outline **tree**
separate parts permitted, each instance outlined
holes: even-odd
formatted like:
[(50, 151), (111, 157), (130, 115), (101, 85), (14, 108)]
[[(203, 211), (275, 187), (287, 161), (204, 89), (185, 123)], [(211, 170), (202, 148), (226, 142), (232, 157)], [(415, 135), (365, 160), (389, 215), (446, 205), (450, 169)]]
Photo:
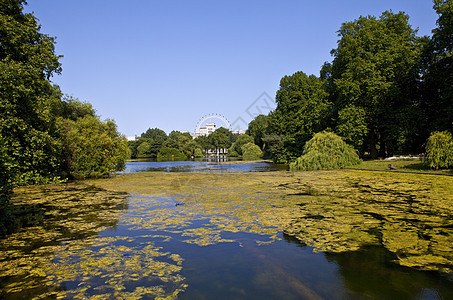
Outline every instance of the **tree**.
[(248, 128), (246, 132), (246, 134), (247, 134), (253, 137), (254, 141), (254, 143), (260, 147), (262, 150), (264, 145), (263, 138), (267, 133), (269, 125), (269, 120), (268, 116), (262, 115), (258, 115), (257, 117), (248, 124)]
[(87, 115), (76, 120), (60, 118), (59, 123), (62, 129), (62, 133), (65, 157), (65, 162), (70, 176), (74, 178), (81, 178), (105, 176), (113, 172), (123, 170), (125, 166), (125, 161), (129, 155), (126, 138), (118, 133), (115, 122), (108, 120), (104, 123), (96, 116)]
[[(186, 158), (189, 158), (195, 155), (195, 149), (199, 147), (190, 134), (186, 132), (184, 133), (177, 131), (172, 131), (169, 135), (167, 140), (163, 143), (163, 147), (174, 149), (177, 149), (179, 152), (184, 154)], [(170, 154), (173, 155), (175, 154)]]
[(158, 154), (157, 159), (159, 161), (174, 161), (183, 160), (187, 159), (187, 156), (176, 148), (172, 148), (165, 146), (163, 146), (160, 150)]
[(352, 145), (356, 149), (362, 150), (363, 144), (365, 138), (368, 133), (368, 129), (366, 119), (366, 114), (364, 109), (360, 107), (356, 107), (353, 105), (349, 105), (338, 112), (338, 124), (336, 128), (336, 132), (348, 143)]
[(251, 142), (244, 144), (241, 148), (242, 155), (244, 160), (256, 160), (262, 157), (263, 152), (261, 151), (260, 147)]
[(407, 121), (411, 111), (408, 107), (414, 104), (407, 89), (416, 86), (418, 74), (418, 62), (421, 51), (420, 41), (416, 36), (416, 32), (408, 23), (408, 16), (401, 12), (397, 14), (387, 11), (378, 18), (370, 16), (360, 18), (351, 22), (343, 23), (339, 31), (338, 49), (331, 50), (334, 58), (331, 68), (324, 68), (324, 73), (334, 85), (336, 96), (335, 102), (336, 110), (340, 111), (351, 105), (365, 111), (367, 129), (362, 132), (362, 136), (367, 137), (372, 157), (377, 157), (378, 144), (384, 156), (388, 147), (397, 145), (399, 139), (398, 134), (411, 125)]
[(242, 146), (246, 144), (250, 143), (254, 144), (254, 139), (250, 136), (247, 134), (242, 134), (238, 136), (236, 140), (229, 149), (228, 152), (229, 154), (230, 152), (230, 150), (237, 153), (240, 157), (243, 153), (242, 150)]
[(289, 155), (284, 143), (284, 138), (282, 135), (278, 135), (274, 133), (264, 135), (262, 140), (263, 142), (263, 153), (264, 151), (263, 158), (272, 158), (274, 162), (281, 163), (285, 163)]
[(290, 76), (284, 76), (280, 82), (280, 87), (276, 95), (277, 108), (269, 116), (269, 128), (271, 133), (283, 136), (285, 148), (287, 149), (287, 157), (281, 157), (285, 161), (289, 161), (300, 155), (304, 145), (315, 133), (324, 129), (329, 118), (331, 105), (328, 100), (328, 95), (323, 86), (324, 80), (320, 79), (313, 75), (308, 76), (302, 72), (297, 72)]
[(206, 136), (202, 135), (195, 138), (195, 142), (198, 146), (200, 148), (206, 153), (210, 148), (210, 142), (208, 136)]
[(449, 0), (434, 0), (434, 9), (438, 15), (437, 26), (433, 31), (432, 39), (426, 45), (424, 55), (424, 93), (423, 109), (425, 112), (426, 120), (423, 124), (427, 133), (437, 131), (453, 130), (453, 106), (450, 104), (453, 103), (453, 42), (453, 1)]
[(144, 141), (138, 145), (137, 150), (137, 158), (143, 158), (150, 157), (150, 155), (149, 151), (151, 146), (150, 147), (150, 143)]
[(453, 166), (453, 138), (451, 133), (447, 131), (442, 132), (435, 132), (431, 134), (427, 141), (426, 146), (426, 153), (428, 165), (432, 168), (436, 169), (443, 168), (448, 168)]
[(312, 170), (335, 169), (347, 167), (359, 164), (361, 162), (353, 147), (347, 144), (337, 135), (331, 132), (324, 131), (314, 135), (312, 139), (305, 144), (304, 148), (303, 155), (290, 165), (290, 170), (294, 171), (301, 170)]
[(11, 180), (16, 184), (42, 183), (53, 179), (59, 173), (61, 157), (61, 144), (56, 136), (55, 127), (55, 117), (52, 113), (53, 107), (60, 102), (60, 93), (49, 81), (53, 74), (59, 74), (61, 70), (59, 58), (54, 51), (54, 39), (40, 32), (40, 27), (32, 14), (26, 14), (22, 12), (25, 1), (14, 0), (0, 2), (0, 135), (3, 136), (5, 156), (14, 163), (11, 167), (11, 171), (14, 176)]
[(230, 141), (230, 137), (232, 134), (229, 130), (223, 127), (220, 127), (208, 136), (209, 142), (213, 149), (226, 149), (230, 147), (231, 146)]

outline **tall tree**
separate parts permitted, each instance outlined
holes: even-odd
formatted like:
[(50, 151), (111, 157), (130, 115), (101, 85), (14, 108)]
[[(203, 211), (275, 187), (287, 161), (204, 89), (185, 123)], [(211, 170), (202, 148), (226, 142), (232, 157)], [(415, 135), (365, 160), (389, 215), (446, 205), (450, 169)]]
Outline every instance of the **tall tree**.
[(147, 152), (142, 153), (143, 157), (147, 157), (156, 158), (158, 153), (166, 140), (167, 140), (168, 136), (167, 135), (163, 130), (156, 128), (151, 129), (151, 128), (146, 131), (146, 132), (141, 134), (140, 142), (145, 142), (150, 145), (146, 151)]
[(426, 113), (426, 121), (424, 125), (427, 129), (426, 136), (427, 139), (429, 132), (449, 130), (453, 131), (453, 54), (453, 1), (449, 0), (434, 0), (434, 9), (438, 15), (437, 26), (433, 31), (432, 39), (425, 49), (424, 57), (425, 66), (424, 87), (424, 102), (423, 108)]
[(378, 144), (384, 153), (390, 146), (394, 147), (399, 142), (404, 144), (404, 136), (400, 136), (410, 125), (408, 119), (411, 114), (414, 100), (408, 90), (416, 85), (418, 69), (418, 61), (421, 51), (421, 46), (415, 32), (408, 23), (409, 17), (402, 12), (395, 14), (390, 11), (386, 11), (378, 18), (372, 16), (362, 17), (351, 22), (343, 23), (339, 31), (338, 47), (332, 51), (334, 59), (330, 69), (325, 66), (324, 71), (325, 76), (329, 76), (335, 88), (336, 98), (336, 110), (340, 111), (347, 107), (353, 107), (364, 110), (366, 118), (367, 128), (362, 134), (367, 137), (372, 157), (377, 157)]
[(61, 73), (59, 58), (54, 52), (55, 39), (39, 32), (40, 28), (35, 17), (31, 14), (23, 12), (23, 6), (27, 2), (19, 0), (0, 1), (0, 134), (3, 138), (1, 146), (12, 162), (10, 173), (13, 181), (20, 184), (45, 182), (57, 174), (60, 167), (61, 155), (61, 144), (56, 137), (55, 128), (55, 117), (52, 113), (53, 107), (60, 102), (61, 95), (49, 80), (53, 74)]
[(324, 80), (320, 79), (313, 75), (308, 76), (302, 72), (298, 72), (290, 76), (283, 77), (280, 82), (280, 87), (276, 95), (277, 108), (269, 115), (269, 126), (271, 132), (284, 137), (285, 148), (287, 149), (287, 156), (281, 158), (282, 162), (287, 162), (292, 160), (301, 155), (305, 142), (309, 140), (316, 132), (323, 130), (329, 117), (330, 105), (328, 99), (328, 95), (323, 86)]
[(233, 134), (229, 130), (223, 127), (220, 127), (213, 132), (208, 136), (210, 143), (214, 150), (215, 149), (226, 149), (230, 147), (231, 146), (230, 141), (230, 136)]
[(269, 120), (268, 116), (262, 115), (258, 115), (258, 116), (248, 124), (248, 128), (246, 132), (246, 133), (254, 138), (254, 143), (260, 147), (262, 150), (264, 145), (263, 139), (268, 130), (269, 124)]

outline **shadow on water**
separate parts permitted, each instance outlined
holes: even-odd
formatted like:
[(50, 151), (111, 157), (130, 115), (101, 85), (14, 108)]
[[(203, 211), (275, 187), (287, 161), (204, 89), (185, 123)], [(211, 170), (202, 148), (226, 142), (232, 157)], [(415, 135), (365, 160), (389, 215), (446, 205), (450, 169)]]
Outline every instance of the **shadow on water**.
[[(31, 299), (50, 290), (41, 270), (43, 260), (47, 261), (52, 249), (60, 247), (66, 243), (81, 241), (90, 237), (96, 236), (99, 231), (117, 227), (121, 212), (128, 209), (127, 194), (114, 192), (109, 192), (102, 189), (82, 184), (70, 184), (21, 187), (16, 189), (11, 202), (12, 220), (15, 232), (0, 240), (0, 299)], [(62, 287), (55, 287), (56, 292)]]
[(326, 257), (328, 261), (336, 263), (339, 267), (339, 273), (343, 279), (346, 288), (355, 294), (365, 296), (372, 299), (453, 299), (452, 278), (442, 275), (437, 272), (423, 271), (419, 271), (398, 265), (394, 263), (396, 256), (392, 253), (382, 247), (372, 246), (374, 247), (365, 247), (358, 251), (337, 254), (333, 253), (327, 253)]
[[(445, 275), (441, 275), (437, 272), (420, 271), (398, 265), (395, 263), (396, 255), (382, 247), (378, 246), (369, 246), (356, 251), (340, 253), (325, 253), (324, 255), (327, 262), (333, 263), (338, 267), (336, 273), (338, 279), (342, 281), (344, 289), (346, 293), (347, 299), (453, 299), (452, 279)], [(304, 244), (294, 237), (284, 234), (283, 236), (286, 242), (305, 248)], [(330, 295), (327, 298), (339, 299), (344, 297)]]
[[(61, 228), (61, 234), (67, 233), (68, 229), (58, 225), (63, 221), (67, 221), (75, 218), (79, 219), (82, 214), (84, 220), (95, 224), (99, 227), (116, 227), (118, 223), (118, 219), (111, 219), (109, 220), (96, 217), (96, 212), (107, 210), (127, 210), (128, 206), (127, 199), (128, 194), (109, 192), (93, 186), (72, 184), (63, 186), (33, 186), (17, 190), (15, 194), (12, 203), (11, 208), (13, 227), (13, 232), (16, 232), (24, 228), (36, 226), (42, 226), (49, 229)], [(71, 238), (71, 235), (65, 236), (65, 238)], [(118, 198), (123, 200), (118, 202)], [(82, 235), (77, 238), (83, 238)]]

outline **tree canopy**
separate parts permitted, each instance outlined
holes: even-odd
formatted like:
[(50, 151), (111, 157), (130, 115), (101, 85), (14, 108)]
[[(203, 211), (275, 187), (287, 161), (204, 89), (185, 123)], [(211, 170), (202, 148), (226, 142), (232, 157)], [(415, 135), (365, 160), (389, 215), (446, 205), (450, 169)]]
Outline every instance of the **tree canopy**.
[(402, 12), (385, 11), (379, 17), (371, 16), (362, 16), (352, 21), (344, 22), (339, 29), (337, 47), (331, 51), (333, 61), (324, 63), (320, 70), (320, 76), (308, 75), (300, 71), (282, 78), (275, 99), (278, 106), (266, 116), (259, 116), (249, 124), (248, 132), (263, 151), (265, 157), (270, 157), (277, 162), (290, 162), (301, 155), (305, 144), (317, 133), (326, 130), (334, 131), (363, 155), (373, 157), (384, 157), (400, 153), (423, 152), (425, 141), (433, 131), (453, 130), (453, 70), (452, 65), (453, 17), (453, 5), (451, 0), (434, 0), (434, 8), (438, 15), (437, 26), (431, 37), (417, 35), (417, 30), (412, 28), (409, 22), (409, 16)]
[(75, 178), (97, 176), (103, 176), (123, 168), (128, 151), (125, 138), (118, 132), (115, 124), (112, 120), (101, 121), (90, 104), (63, 95), (58, 86), (52, 84), (50, 80), (53, 75), (61, 72), (60, 56), (55, 54), (55, 39), (40, 32), (40, 26), (33, 14), (23, 12), (23, 6), (27, 2), (19, 0), (0, 1), (0, 150), (0, 186), (1, 190), (0, 201), (0, 234), (4, 234), (2, 225), (8, 224), (8, 200), (14, 185), (38, 184), (62, 180), (66, 178)]

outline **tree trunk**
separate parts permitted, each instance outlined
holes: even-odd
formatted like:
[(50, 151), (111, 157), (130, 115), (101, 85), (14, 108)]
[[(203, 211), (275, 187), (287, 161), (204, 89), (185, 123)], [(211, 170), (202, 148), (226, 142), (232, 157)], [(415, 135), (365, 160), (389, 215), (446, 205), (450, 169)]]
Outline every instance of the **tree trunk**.
[(372, 159), (376, 159), (378, 156), (377, 145), (377, 141), (376, 134), (374, 126), (373, 125), (370, 129), (369, 141), (370, 149), (370, 155)]

